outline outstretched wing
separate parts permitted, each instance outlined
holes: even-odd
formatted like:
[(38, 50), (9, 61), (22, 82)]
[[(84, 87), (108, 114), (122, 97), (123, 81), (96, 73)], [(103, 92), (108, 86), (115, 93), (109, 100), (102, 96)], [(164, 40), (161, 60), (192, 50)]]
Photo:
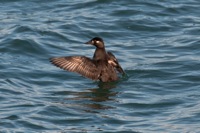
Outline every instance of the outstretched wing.
[(50, 61), (56, 66), (68, 71), (75, 72), (81, 74), (81, 75), (91, 79), (94, 80), (98, 80), (100, 73), (101, 72), (97, 69), (96, 64), (94, 61), (89, 58), (88, 58), (84, 56), (70, 56), (66, 57), (60, 57), (50, 58)]
[(125, 73), (118, 61), (114, 55), (115, 54), (110, 53), (112, 52), (107, 52), (108, 58), (108, 63), (112, 65), (112, 66), (116, 68), (116, 70), (120, 73), (125, 74)]

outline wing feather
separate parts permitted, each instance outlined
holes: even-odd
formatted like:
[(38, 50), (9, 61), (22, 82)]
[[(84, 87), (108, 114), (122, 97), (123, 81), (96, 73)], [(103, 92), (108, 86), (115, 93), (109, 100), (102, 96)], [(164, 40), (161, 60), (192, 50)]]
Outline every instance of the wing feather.
[(108, 63), (112, 65), (114, 67), (115, 67), (116, 70), (120, 73), (126, 74), (125, 73), (121, 66), (116, 58), (113, 53), (109, 52), (107, 52), (108, 58)]
[(52, 58), (50, 59), (51, 63), (55, 65), (56, 66), (68, 71), (75, 72), (81, 74), (81, 75), (94, 80), (98, 80), (100, 73), (100, 69), (99, 71), (96, 65), (96, 62), (87, 57), (83, 56), (69, 56), (67, 57), (58, 57)]

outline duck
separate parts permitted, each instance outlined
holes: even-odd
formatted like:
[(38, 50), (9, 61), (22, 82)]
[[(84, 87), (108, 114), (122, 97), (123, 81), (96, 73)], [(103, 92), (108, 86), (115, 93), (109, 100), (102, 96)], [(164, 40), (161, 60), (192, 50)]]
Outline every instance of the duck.
[(99, 37), (94, 37), (89, 41), (84, 44), (86, 44), (95, 46), (96, 48), (92, 59), (88, 57), (84, 56), (72, 56), (58, 57), (54, 57), (50, 58), (50, 62), (56, 66), (60, 68), (68, 71), (77, 73), (85, 77), (96, 81), (109, 82), (115, 81), (119, 80), (118, 74), (120, 73), (123, 75), (125, 74), (124, 70), (122, 68), (117, 59), (112, 52), (106, 51), (103, 39)]

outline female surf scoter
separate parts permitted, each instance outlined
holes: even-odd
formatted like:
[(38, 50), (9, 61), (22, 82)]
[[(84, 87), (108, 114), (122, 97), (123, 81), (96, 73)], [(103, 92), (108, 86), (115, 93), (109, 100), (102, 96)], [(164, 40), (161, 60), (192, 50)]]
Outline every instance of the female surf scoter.
[(75, 72), (80, 74), (83, 76), (93, 80), (99, 80), (103, 82), (107, 82), (114, 81), (118, 80), (117, 71), (120, 73), (125, 74), (124, 70), (123, 70), (115, 56), (110, 52), (106, 52), (104, 44), (103, 39), (99, 38), (100, 37), (96, 37), (91, 40), (85, 43), (86, 44), (90, 44), (95, 46), (96, 48), (95, 52), (93, 56), (93, 59), (83, 56), (74, 56), (60, 57), (50, 58), (50, 61), (56, 66), (68, 71)]

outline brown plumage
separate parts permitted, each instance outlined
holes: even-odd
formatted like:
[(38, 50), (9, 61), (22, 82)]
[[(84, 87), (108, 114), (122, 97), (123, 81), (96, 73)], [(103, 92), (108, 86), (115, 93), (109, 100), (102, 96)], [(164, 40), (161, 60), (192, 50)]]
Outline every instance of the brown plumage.
[(59, 67), (65, 70), (73, 72), (76, 72), (84, 76), (94, 80), (98, 80), (98, 76), (96, 76), (100, 74), (100, 71), (97, 69), (95, 61), (91, 60), (91, 59), (84, 56), (70, 56), (68, 57), (58, 57), (52, 58), (50, 59), (52, 63), (58, 67)]
[(84, 76), (93, 80), (99, 80), (103, 82), (107, 82), (119, 80), (116, 72), (117, 71), (124, 74), (124, 72), (114, 55), (110, 52), (106, 52), (104, 45), (104, 43), (102, 39), (98, 37), (96, 37), (94, 38), (85, 44), (90, 44), (96, 46), (96, 49), (94, 54), (93, 59), (83, 56), (77, 56), (59, 57), (51, 58), (50, 60), (52, 63), (53, 64), (65, 70), (78, 73)]

